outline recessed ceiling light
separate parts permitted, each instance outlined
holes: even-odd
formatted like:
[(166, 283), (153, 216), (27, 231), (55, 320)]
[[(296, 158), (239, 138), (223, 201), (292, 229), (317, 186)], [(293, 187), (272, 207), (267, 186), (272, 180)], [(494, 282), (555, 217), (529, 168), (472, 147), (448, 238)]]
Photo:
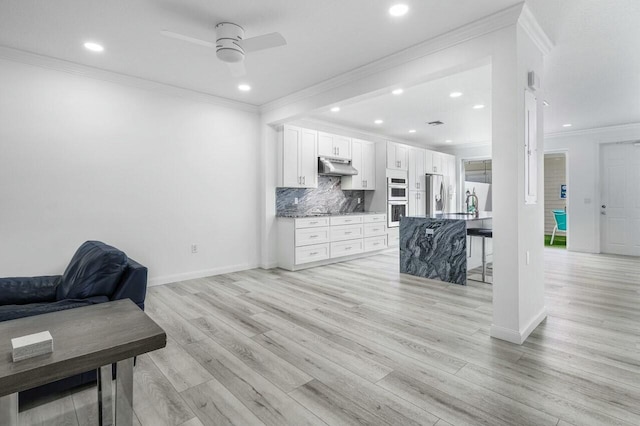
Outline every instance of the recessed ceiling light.
[(416, 130), (415, 129), (411, 129), (410, 131), (409, 129), (409, 133), (416, 133)]
[(240, 91), (242, 91), (246, 92), (251, 90), (251, 86), (247, 84), (241, 84), (237, 86)]
[(572, 127), (572, 124), (569, 123), (561, 125), (566, 128), (571, 127)]
[(383, 120), (379, 119), (378, 119), (373, 122), (376, 124), (382, 124), (383, 122)]
[(546, 108), (547, 107), (550, 105), (548, 101), (544, 100), (543, 99), (543, 104)]
[(451, 92), (449, 96), (452, 98), (457, 98), (463, 95), (461, 92)]
[(104, 47), (102, 45), (92, 42), (86, 42), (85, 44), (84, 42), (84, 47), (88, 50), (95, 52), (100, 52), (104, 51)]
[(448, 139), (444, 141), (446, 142), (444, 143), (452, 143), (452, 140)]
[(484, 109), (485, 107), (485, 105), (481, 104), (476, 104), (478, 105), (474, 105), (473, 108), (474, 109)]
[(396, 17), (402, 16), (404, 15), (408, 12), (409, 8), (406, 4), (396, 4), (392, 6), (391, 6), (389, 10), (389, 14)]
[(399, 95), (403, 93), (404, 92), (403, 89), (399, 88), (400, 89), (396, 89), (392, 91), (392, 94), (395, 95)]
[(338, 112), (340, 111), (340, 107), (336, 106), (336, 107), (331, 108), (331, 112)]

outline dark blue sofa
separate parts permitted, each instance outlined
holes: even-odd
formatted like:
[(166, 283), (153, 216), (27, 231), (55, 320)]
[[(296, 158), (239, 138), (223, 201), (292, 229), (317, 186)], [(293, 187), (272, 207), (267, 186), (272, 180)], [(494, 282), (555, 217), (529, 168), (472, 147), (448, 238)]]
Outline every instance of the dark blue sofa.
[[(115, 300), (129, 298), (143, 310), (147, 284), (147, 268), (129, 258), (121, 251), (100, 241), (87, 241), (81, 245), (72, 258), (63, 275), (22, 278), (0, 278), (0, 321), (4, 321), (62, 310), (75, 308)], [(45, 394), (61, 391), (96, 381), (96, 371), (87, 372), (20, 393), (20, 401), (25, 402)]]

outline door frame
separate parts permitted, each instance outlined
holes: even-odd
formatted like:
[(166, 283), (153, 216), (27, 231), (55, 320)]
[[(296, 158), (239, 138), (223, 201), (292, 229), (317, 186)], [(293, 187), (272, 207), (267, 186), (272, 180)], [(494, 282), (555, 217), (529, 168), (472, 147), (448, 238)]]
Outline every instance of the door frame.
[[(557, 149), (555, 150), (544, 150), (543, 155), (543, 165), (544, 163), (544, 155), (551, 154), (564, 154), (565, 162), (565, 181), (567, 186), (568, 194), (566, 199), (567, 219), (567, 228), (568, 232), (566, 232), (566, 250), (571, 251), (570, 245), (571, 235), (570, 228), (571, 230), (571, 219), (572, 215), (571, 204), (571, 195), (570, 172), (569, 149)], [(544, 167), (543, 169), (543, 189), (544, 187)], [(600, 198), (600, 193), (598, 196), (598, 203)], [(598, 231), (599, 234), (599, 228)]]

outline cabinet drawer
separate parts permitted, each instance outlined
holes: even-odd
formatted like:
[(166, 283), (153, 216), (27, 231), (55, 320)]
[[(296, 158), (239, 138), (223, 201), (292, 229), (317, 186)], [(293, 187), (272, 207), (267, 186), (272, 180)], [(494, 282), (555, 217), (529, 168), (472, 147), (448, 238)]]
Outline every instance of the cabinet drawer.
[(370, 251), (383, 249), (387, 247), (387, 238), (388, 237), (385, 235), (367, 238), (364, 239), (364, 251)]
[(324, 244), (311, 245), (302, 247), (297, 247), (295, 251), (295, 264), (302, 264), (327, 259), (329, 258), (329, 249), (330, 247), (328, 243)]
[(363, 238), (363, 225), (345, 225), (341, 226), (333, 226), (330, 228), (331, 232), (331, 241), (337, 241), (348, 240), (352, 239)]
[(303, 228), (318, 227), (329, 226), (329, 217), (313, 217), (311, 218), (300, 218), (295, 220), (295, 228)]
[(386, 232), (386, 228), (385, 223), (381, 222), (377, 223), (369, 223), (364, 225), (364, 237), (370, 237), (374, 236), (385, 235), (387, 231)]
[(364, 218), (364, 223), (369, 223), (386, 222), (386, 216), (385, 214), (381, 214), (379, 215), (367, 215), (363, 216)]
[(302, 246), (314, 244), (326, 243), (330, 241), (330, 234), (329, 227), (315, 227), (311, 228), (303, 228), (295, 230), (295, 246)]
[(331, 249), (330, 253), (332, 258), (340, 257), (349, 255), (354, 254), (362, 253), (364, 250), (364, 239), (358, 239), (356, 240), (351, 240), (347, 241), (335, 242), (331, 243)]
[(333, 226), (337, 225), (341, 225), (358, 224), (363, 222), (363, 216), (358, 216), (352, 215), (354, 216), (339, 216), (331, 217), (330, 220), (330, 224)]
[(391, 228), (388, 230), (387, 239), (387, 243), (388, 247), (396, 247), (400, 245), (399, 229), (400, 228), (396, 227), (395, 228)]

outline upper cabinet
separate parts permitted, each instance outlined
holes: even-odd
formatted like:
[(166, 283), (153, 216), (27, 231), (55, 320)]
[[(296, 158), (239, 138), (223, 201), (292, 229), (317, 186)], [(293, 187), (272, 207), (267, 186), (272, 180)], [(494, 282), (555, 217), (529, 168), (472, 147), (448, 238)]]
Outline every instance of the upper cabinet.
[(317, 188), (318, 164), (318, 152), (317, 148), (318, 136), (318, 132), (294, 126), (285, 125), (282, 131), (279, 160), (279, 170), (278, 186), (282, 187), (301, 188)]
[(441, 152), (431, 151), (427, 150), (425, 158), (425, 169), (427, 174), (444, 174), (443, 163), (443, 159), (446, 154), (440, 153)]
[(408, 152), (408, 182), (410, 191), (425, 191), (425, 174), (429, 171), (425, 169), (426, 156), (426, 149), (418, 148), (411, 147)]
[(343, 189), (354, 190), (374, 190), (376, 173), (375, 162), (376, 157), (375, 152), (375, 144), (371, 142), (355, 139), (353, 139), (351, 144), (352, 150), (352, 166), (358, 171), (358, 175), (342, 177), (342, 181), (341, 185)]
[(351, 139), (343, 136), (322, 132), (318, 132), (318, 156), (323, 157), (351, 160), (352, 158), (351, 147), (352, 143)]
[(391, 142), (387, 142), (387, 168), (391, 169), (400, 170), (408, 170), (408, 146), (397, 143)]

